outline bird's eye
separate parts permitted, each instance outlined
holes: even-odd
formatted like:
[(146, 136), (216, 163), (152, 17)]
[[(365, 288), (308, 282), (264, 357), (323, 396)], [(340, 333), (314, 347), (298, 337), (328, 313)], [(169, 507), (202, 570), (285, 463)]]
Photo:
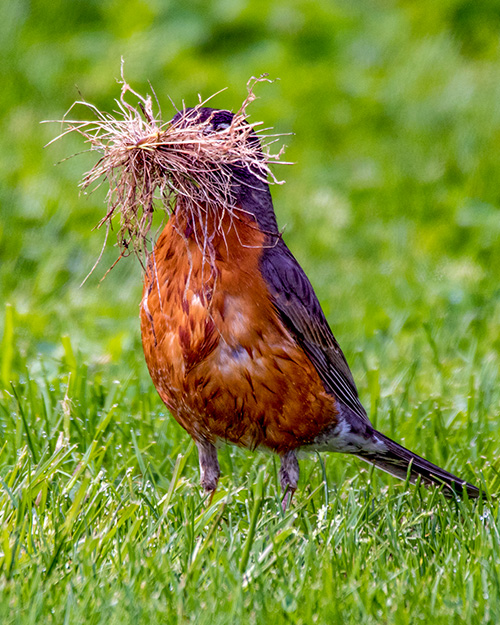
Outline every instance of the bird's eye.
[(230, 123), (224, 122), (217, 123), (217, 122), (213, 124), (213, 130), (217, 132), (220, 131), (224, 130), (230, 127)]

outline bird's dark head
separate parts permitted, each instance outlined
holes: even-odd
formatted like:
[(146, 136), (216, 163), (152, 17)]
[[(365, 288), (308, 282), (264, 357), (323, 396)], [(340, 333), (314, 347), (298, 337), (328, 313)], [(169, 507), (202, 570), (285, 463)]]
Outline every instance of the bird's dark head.
[(208, 107), (197, 107), (195, 108), (188, 108), (177, 113), (173, 118), (170, 123), (174, 126), (181, 128), (185, 128), (191, 126), (205, 126), (206, 132), (220, 132), (226, 130), (231, 127), (234, 119), (234, 114), (227, 110), (221, 110)]
[(208, 107), (191, 107), (179, 112), (174, 116), (170, 123), (173, 127), (185, 129), (192, 128), (198, 128), (203, 136), (207, 137), (211, 135), (216, 136), (221, 140), (225, 137), (229, 137), (240, 134), (244, 136), (244, 146), (248, 149), (252, 151), (254, 157), (263, 159), (263, 154), (259, 138), (253, 128), (241, 114), (234, 114), (228, 110), (222, 109), (216, 109)]
[[(170, 122), (171, 128), (180, 132), (198, 132), (204, 150), (212, 145), (214, 152), (218, 149), (222, 158), (218, 169), (211, 164), (214, 179), (226, 178), (230, 185), (232, 201), (244, 211), (253, 215), (261, 228), (269, 232), (278, 232), (268, 182), (269, 171), (259, 138), (252, 125), (247, 122), (244, 116), (225, 110), (221, 110), (208, 107), (195, 107), (185, 109), (177, 113)], [(225, 158), (226, 153), (230, 158)]]

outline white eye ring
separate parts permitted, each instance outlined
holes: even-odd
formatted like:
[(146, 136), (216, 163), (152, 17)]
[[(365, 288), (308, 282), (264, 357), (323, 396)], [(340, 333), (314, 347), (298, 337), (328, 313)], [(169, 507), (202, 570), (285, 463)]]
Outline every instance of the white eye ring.
[(230, 123), (224, 122), (217, 124), (214, 127), (214, 131), (219, 131), (224, 130), (230, 127)]

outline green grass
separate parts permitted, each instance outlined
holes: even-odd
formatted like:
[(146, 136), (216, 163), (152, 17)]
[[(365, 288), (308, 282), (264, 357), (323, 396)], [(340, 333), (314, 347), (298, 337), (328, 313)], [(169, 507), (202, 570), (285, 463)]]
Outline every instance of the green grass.
[[(444, 623), (496, 622), (500, 615), (500, 545), (498, 503), (448, 502), (438, 493), (401, 484), (353, 459), (338, 457), (302, 460), (302, 480), (293, 508), (283, 516), (281, 511), (275, 459), (228, 448), (221, 451), (222, 481), (212, 504), (200, 497), (194, 446), (166, 414), (144, 374), (135, 370), (122, 382), (89, 367), (73, 355), (66, 340), (67, 353), (58, 374), (32, 379), (27, 372), (3, 394), (0, 410), (3, 437), (0, 512), (2, 523), (0, 559), (2, 586), (1, 623), (247, 622), (426, 622), (430, 614)], [(431, 417), (428, 405), (418, 405), (409, 418), (416, 426), (408, 431), (407, 442), (471, 479), (480, 464), (489, 488), (498, 487), (498, 463), (490, 463), (466, 443), (473, 440), (476, 421), (487, 420), (490, 403), (472, 394), (463, 412), (455, 413), (440, 406)], [(408, 414), (404, 396), (423, 371), (417, 366), (391, 398), (382, 397), (372, 369), (371, 402), (391, 412), (401, 401)], [(446, 384), (446, 375), (438, 374), (439, 383)]]
[(35, 1), (7, 3), (0, 28), (5, 74), (0, 95), (0, 618), (1, 624), (254, 623), (498, 623), (500, 619), (500, 520), (497, 498), (484, 502), (447, 502), (439, 493), (403, 484), (351, 457), (332, 455), (301, 460), (301, 482), (291, 511), (282, 515), (274, 457), (227, 447), (220, 451), (222, 482), (211, 504), (201, 497), (195, 448), (163, 407), (146, 372), (139, 335), (140, 270), (131, 258), (120, 262), (102, 284), (99, 280), (118, 252), (109, 244), (100, 267), (83, 287), (79, 287), (99, 253), (103, 235), (90, 231), (103, 215), (103, 194), (78, 196), (77, 181), (94, 162), (89, 154), (52, 166), (83, 147), (75, 137), (42, 150), (59, 128), (39, 121), (60, 118), (80, 93), (105, 111), (113, 108), (120, 55), (125, 55), (127, 80), (140, 92), (147, 91), (150, 79), (168, 117), (168, 97), (190, 104), (228, 85), (213, 105), (238, 108), (249, 77), (267, 71), (281, 81), (261, 87), (251, 114), (282, 132), (292, 131), (286, 156), (297, 164), (277, 171), (288, 183), (273, 189), (277, 214), (288, 243), (308, 273), (353, 370), (363, 400), (376, 427), (431, 460), (496, 494), (500, 485), (500, 290), (497, 279), (500, 262), (500, 51), (497, 37), (500, 12), (495, 2), (297, 2), (283, 1), (162, 3), (131, 0), (77, 3)]

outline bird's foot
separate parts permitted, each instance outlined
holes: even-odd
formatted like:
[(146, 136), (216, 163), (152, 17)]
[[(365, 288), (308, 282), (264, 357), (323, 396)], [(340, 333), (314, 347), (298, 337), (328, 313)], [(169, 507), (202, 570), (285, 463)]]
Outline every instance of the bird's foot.
[(207, 494), (210, 493), (209, 506), (211, 502), (217, 486), (220, 475), (220, 469), (217, 456), (217, 451), (215, 447), (212, 443), (206, 441), (196, 442), (196, 444), (198, 449), (200, 470), (200, 479), (201, 485)]
[(299, 472), (299, 466), (295, 451), (291, 450), (281, 456), (281, 466), (279, 471), (279, 475), (283, 496), (282, 504), (283, 512), (285, 512), (292, 501), (293, 495), (298, 486)]

